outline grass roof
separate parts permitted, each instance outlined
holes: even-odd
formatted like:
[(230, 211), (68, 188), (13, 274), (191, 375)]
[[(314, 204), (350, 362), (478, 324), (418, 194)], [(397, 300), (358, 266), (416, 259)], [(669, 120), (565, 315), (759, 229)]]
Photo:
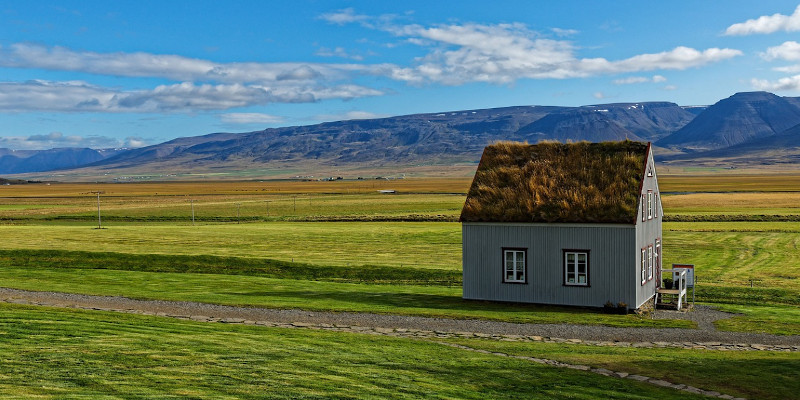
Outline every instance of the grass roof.
[(648, 148), (646, 143), (627, 141), (592, 143), (586, 142), (570, 143), (544, 142), (533, 145), (513, 142), (499, 142), (486, 147), (477, 170), (460, 218), (461, 222), (580, 222), (603, 223), (634, 223), (637, 215), (640, 186), (643, 178)]

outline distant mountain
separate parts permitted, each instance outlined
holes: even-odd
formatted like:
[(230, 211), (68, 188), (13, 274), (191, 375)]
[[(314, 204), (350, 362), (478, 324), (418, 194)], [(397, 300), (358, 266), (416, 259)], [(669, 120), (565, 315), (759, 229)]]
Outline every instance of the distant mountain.
[(798, 99), (780, 97), (767, 92), (738, 93), (707, 108), (689, 123), (674, 133), (656, 142), (659, 146), (688, 151), (700, 151), (724, 148), (766, 137), (779, 133), (800, 123), (800, 103)]
[(696, 160), (705, 162), (731, 163), (754, 165), (767, 165), (793, 163), (800, 163), (800, 124), (780, 133), (766, 137), (753, 140), (729, 147), (709, 151), (664, 158), (669, 161), (682, 160)]
[(68, 169), (81, 166), (104, 159), (109, 155), (115, 154), (119, 151), (107, 150), (100, 151), (87, 148), (59, 148), (47, 150), (20, 150), (0, 149), (0, 174), (10, 174), (47, 171), (61, 169)]
[(592, 141), (632, 139), (643, 140), (662, 137), (691, 121), (694, 115), (675, 104), (659, 102), (613, 104), (578, 107), (526, 106), (409, 115), (378, 119), (342, 121), (306, 126), (277, 128), (241, 134), (221, 133), (189, 138), (181, 138), (157, 145), (129, 151), (96, 163), (92, 167), (121, 169), (136, 168), (153, 163), (172, 168), (198, 168), (227, 165), (290, 163), (309, 163), (383, 165), (441, 162), (475, 162), (486, 145), (499, 140), (527, 141), (533, 143), (543, 140), (587, 140)]
[(689, 123), (696, 116), (673, 103), (661, 102), (647, 102), (643, 103), (622, 103), (586, 106), (575, 108), (569, 108), (553, 112), (523, 128), (518, 132), (525, 133), (539, 133), (548, 139), (563, 141), (576, 139), (592, 141), (624, 140), (625, 139), (651, 141), (669, 134)]
[(215, 133), (202, 136), (180, 138), (156, 145), (110, 154), (87, 149), (61, 149), (30, 153), (0, 149), (0, 174), (78, 168), (81, 175), (111, 172), (115, 175), (231, 172), (256, 169), (289, 171), (302, 175), (322, 169), (392, 169), (398, 166), (450, 165), (477, 162), (484, 147), (498, 140), (526, 141), (533, 144), (543, 140), (574, 141), (638, 140), (655, 142), (658, 160), (670, 163), (691, 163), (702, 159), (704, 165), (714, 165), (724, 160), (746, 163), (800, 162), (800, 98), (780, 97), (763, 91), (736, 94), (711, 106), (681, 106), (666, 102), (619, 103), (571, 107), (547, 106), (522, 106), (409, 115), (375, 119), (340, 121), (312, 125), (275, 128), (245, 133)]

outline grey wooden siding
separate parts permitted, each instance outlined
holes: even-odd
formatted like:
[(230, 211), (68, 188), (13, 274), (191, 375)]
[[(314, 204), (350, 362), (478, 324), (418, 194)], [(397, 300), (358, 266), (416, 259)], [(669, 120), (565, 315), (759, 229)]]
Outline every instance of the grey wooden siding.
[[(601, 307), (609, 300), (613, 303), (624, 302), (631, 307), (637, 300), (637, 264), (636, 230), (634, 225), (590, 224), (544, 224), (464, 223), (462, 227), (463, 245), (463, 298), (502, 301)], [(563, 249), (589, 250), (589, 287), (564, 286)], [(502, 251), (504, 247), (527, 248), (527, 284), (503, 283)]]
[[(641, 249), (651, 245), (655, 246), (655, 239), (662, 239), (662, 225), (663, 209), (660, 202), (661, 198), (657, 182), (657, 176), (651, 151), (648, 157), (646, 171), (651, 167), (652, 165), (653, 176), (649, 177), (646, 172), (642, 187), (642, 194), (646, 195), (649, 190), (658, 195), (655, 200), (655, 216), (651, 219), (647, 219), (643, 222), (641, 218), (637, 218), (636, 227), (636, 248), (639, 249), (636, 253), (636, 281), (633, 283), (636, 288), (636, 302), (630, 304), (634, 304), (637, 308), (654, 297), (658, 276), (658, 264), (654, 269), (653, 279), (642, 285), (640, 277), (641, 259)], [(639, 205), (639, 211), (641, 216), (642, 207), (647, 207), (646, 198), (644, 204)], [(658, 258), (659, 264), (662, 264), (663, 254)], [(663, 253), (663, 239), (661, 249)]]

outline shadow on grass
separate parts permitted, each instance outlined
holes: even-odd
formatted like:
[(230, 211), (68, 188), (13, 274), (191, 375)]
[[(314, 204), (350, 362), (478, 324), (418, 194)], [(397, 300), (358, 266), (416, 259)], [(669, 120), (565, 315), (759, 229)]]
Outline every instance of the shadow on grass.
[(557, 316), (581, 318), (590, 316), (625, 319), (625, 316), (610, 316), (595, 308), (558, 306), (518, 303), (475, 300), (466, 300), (457, 295), (448, 295), (417, 293), (375, 292), (349, 292), (325, 290), (280, 290), (227, 293), (240, 296), (290, 299), (290, 302), (310, 306), (316, 303), (332, 306), (358, 304), (365, 307), (354, 307), (377, 311), (402, 309), (412, 311), (424, 310), (445, 315), (458, 313), (461, 318), (469, 317), (469, 312), (475, 312), (475, 316), (479, 315), (483, 318), (485, 312), (502, 314), (504, 320), (528, 321), (534, 316), (544, 319), (553, 319)]

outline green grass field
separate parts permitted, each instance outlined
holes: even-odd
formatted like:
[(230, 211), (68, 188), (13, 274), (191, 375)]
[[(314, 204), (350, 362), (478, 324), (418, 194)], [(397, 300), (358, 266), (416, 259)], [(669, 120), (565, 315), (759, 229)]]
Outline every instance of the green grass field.
[(795, 379), (796, 371), (800, 370), (800, 354), (781, 352), (733, 352), (686, 350), (682, 349), (597, 347), (569, 344), (503, 342), (480, 339), (448, 339), (447, 341), (464, 345), (474, 348), (514, 355), (546, 358), (563, 362), (632, 373), (709, 389), (736, 396), (757, 399), (787, 399), (796, 398), (800, 392), (800, 381)]
[(354, 334), (188, 322), (156, 317), (8, 305), (0, 305), (0, 394), (3, 398), (275, 398), (292, 399), (353, 398), (494, 398), (591, 399), (692, 398), (674, 390), (582, 372), (544, 366), (530, 362), (465, 351), (429, 342)]
[[(688, 322), (605, 314), (585, 309), (467, 301), (461, 299), (461, 229), (456, 220), (464, 200), (465, 180), (408, 182), (294, 183), (154, 184), (106, 185), (101, 203), (105, 230), (96, 230), (96, 198), (89, 195), (94, 185), (71, 184), (22, 188), (5, 186), (0, 199), (0, 287), (254, 306), (486, 319), (515, 322), (596, 324), (633, 327), (692, 327)], [(414, 341), (332, 333), (200, 324), (147, 317), (0, 305), (0, 352), (12, 355), (0, 367), (0, 397), (150, 397), (167, 394), (176, 397), (256, 397), (267, 392), (273, 397), (445, 397), (492, 397), (559, 398), (668, 398), (679, 394), (633, 383), (533, 365)], [(682, 193), (663, 196), (666, 214), (686, 216), (688, 222), (664, 222), (664, 263), (695, 263), (699, 284), (696, 299), (742, 315), (716, 323), (719, 329), (787, 335), (800, 335), (800, 264), (795, 260), (800, 235), (795, 177), (725, 178), (686, 178), (689, 189), (680, 190), (680, 181), (667, 179), (664, 186), (675, 192), (718, 191), (722, 193)], [(756, 398), (784, 398), (798, 391), (796, 385), (781, 378), (797, 368), (797, 356), (770, 353), (686, 352), (672, 349), (602, 349), (583, 346), (470, 342), (470, 346), (527, 354), (668, 378), (671, 368), (681, 369), (677, 376), (698, 387), (731, 389), (731, 393)], [(402, 192), (396, 195), (376, 194), (390, 184)], [(745, 222), (722, 222), (730, 215), (744, 216)], [(195, 199), (196, 225), (192, 225), (190, 199)], [(742, 185), (748, 193), (737, 193), (737, 179)], [(734, 382), (720, 378), (720, 367)], [(441, 379), (427, 376), (447, 370)], [(466, 360), (457, 369), (453, 360)]]

